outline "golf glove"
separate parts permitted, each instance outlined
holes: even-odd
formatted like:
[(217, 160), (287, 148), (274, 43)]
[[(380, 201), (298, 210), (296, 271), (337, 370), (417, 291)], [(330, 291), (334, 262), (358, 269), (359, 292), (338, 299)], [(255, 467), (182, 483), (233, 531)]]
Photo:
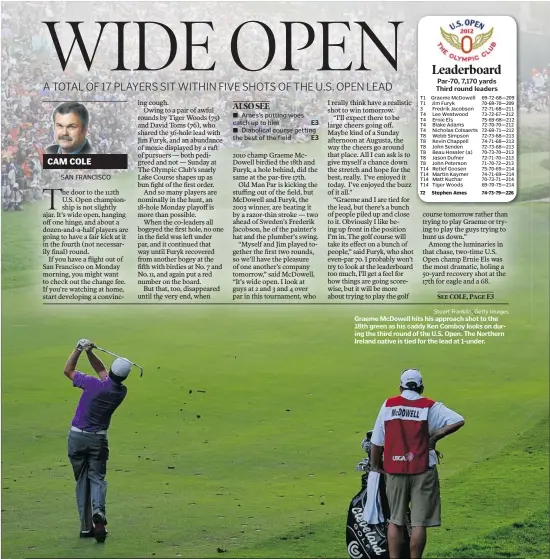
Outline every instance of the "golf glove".
[(81, 351), (87, 351), (93, 348), (93, 344), (90, 340), (86, 339), (80, 339), (77, 344), (77, 348)]

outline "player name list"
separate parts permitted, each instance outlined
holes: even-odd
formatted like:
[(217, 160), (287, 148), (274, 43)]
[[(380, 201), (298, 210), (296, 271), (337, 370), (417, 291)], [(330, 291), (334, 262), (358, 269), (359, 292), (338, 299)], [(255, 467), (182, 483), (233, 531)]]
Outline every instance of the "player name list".
[(517, 188), (516, 182), (517, 70), (517, 32), (515, 20), (507, 16), (490, 17), (430, 16), (419, 21), (418, 94), (418, 186), (420, 198), (427, 202), (506, 202), (515, 199)]

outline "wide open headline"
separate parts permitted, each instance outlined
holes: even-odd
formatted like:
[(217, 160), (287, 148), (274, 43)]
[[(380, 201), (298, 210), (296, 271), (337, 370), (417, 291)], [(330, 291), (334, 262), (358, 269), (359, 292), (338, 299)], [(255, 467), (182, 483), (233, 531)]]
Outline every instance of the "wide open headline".
[[(303, 51), (314, 46), (320, 47), (317, 71), (369, 71), (368, 63), (369, 57), (381, 55), (394, 70), (398, 71), (398, 30), (403, 21), (388, 21), (388, 30), (393, 34), (391, 44), (386, 46), (367, 22), (321, 21), (312, 24), (300, 21), (278, 22), (283, 27), (275, 31), (282, 37), (278, 40), (272, 27), (261, 21), (252, 20), (241, 23), (236, 27), (228, 41), (232, 59), (237, 67), (250, 72), (258, 72), (270, 67), (279, 48), (284, 50), (284, 66), (278, 69), (284, 71), (295, 71), (300, 70), (293, 56), (297, 51)], [(76, 44), (89, 71), (93, 68), (96, 53), (104, 37), (116, 33), (116, 38), (111, 44), (117, 45), (111, 60), (117, 59), (116, 67), (109, 69), (113, 71), (159, 71), (171, 66), (178, 58), (178, 51), (184, 46), (182, 71), (215, 71), (217, 61), (209, 60), (207, 64), (198, 64), (197, 56), (211, 55), (208, 38), (215, 32), (213, 21), (181, 21), (177, 32), (164, 23), (153, 21), (96, 21), (99, 27), (96, 38), (84, 37), (80, 25), (84, 22), (70, 21), (43, 21), (49, 31), (62, 71), (66, 69)], [(152, 29), (163, 32), (168, 40), (165, 63), (157, 67), (150, 67), (147, 62), (147, 53), (153, 41), (158, 45), (158, 38), (151, 39), (150, 34)], [(248, 33), (253, 33), (255, 41), (259, 36), (266, 50), (265, 59), (255, 68), (243, 61), (243, 56), (252, 48), (257, 49), (257, 43), (247, 40)], [(131, 68), (127, 63), (130, 42), (128, 36), (137, 32), (138, 66)], [(350, 54), (349, 65), (336, 67), (331, 57), (335, 52), (341, 55)], [(60, 30), (67, 31), (69, 25), (72, 43), (69, 49), (62, 47), (59, 35)], [(196, 38), (198, 32), (206, 37)]]

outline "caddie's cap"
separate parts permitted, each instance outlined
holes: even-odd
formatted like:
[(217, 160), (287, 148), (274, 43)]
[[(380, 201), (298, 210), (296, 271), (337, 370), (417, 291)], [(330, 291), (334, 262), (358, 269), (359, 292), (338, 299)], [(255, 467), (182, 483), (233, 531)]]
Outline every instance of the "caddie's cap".
[(406, 388), (410, 388), (407, 383), (414, 383), (416, 388), (420, 388), (423, 384), (423, 379), (421, 374), (419, 370), (413, 369), (407, 369), (402, 373), (401, 378), (401, 387)]
[(111, 364), (111, 372), (118, 377), (122, 378), (126, 378), (129, 374), (131, 369), (131, 363), (126, 359), (122, 358), (118, 358)]

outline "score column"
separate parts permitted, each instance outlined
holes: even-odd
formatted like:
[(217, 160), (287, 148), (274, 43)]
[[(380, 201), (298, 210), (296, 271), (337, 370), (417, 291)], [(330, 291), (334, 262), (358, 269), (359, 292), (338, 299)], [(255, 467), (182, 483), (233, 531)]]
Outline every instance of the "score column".
[(418, 187), (420, 199), (427, 202), (508, 202), (515, 198), (517, 191), (516, 177), (517, 107), (517, 28), (515, 20), (508, 16), (478, 16), (474, 18), (457, 16), (428, 16), (420, 20), (418, 28), (419, 51), (418, 56)]

